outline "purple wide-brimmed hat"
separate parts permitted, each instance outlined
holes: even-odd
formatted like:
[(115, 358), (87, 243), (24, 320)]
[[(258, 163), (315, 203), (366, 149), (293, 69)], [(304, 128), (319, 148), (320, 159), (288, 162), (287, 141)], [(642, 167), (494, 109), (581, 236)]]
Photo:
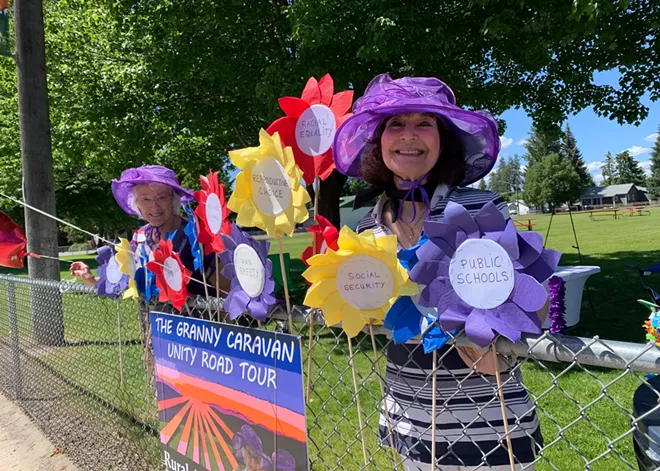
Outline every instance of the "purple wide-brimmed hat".
[(394, 80), (387, 74), (382, 74), (375, 77), (367, 87), (365, 94), (353, 104), (353, 113), (338, 129), (334, 138), (333, 153), (337, 170), (348, 176), (360, 178), (359, 171), (365, 144), (373, 138), (375, 132), (384, 119), (400, 114), (415, 113), (432, 113), (438, 115), (450, 131), (462, 142), (465, 152), (466, 175), (461, 185), (467, 185), (477, 181), (487, 175), (495, 164), (500, 148), (497, 122), (488, 111), (470, 111), (458, 107), (452, 90), (439, 79), (430, 77), (405, 77)]
[(232, 441), (233, 452), (236, 459), (241, 465), (245, 465), (242, 450), (246, 447), (261, 457), (262, 459), (260, 470), (267, 471), (271, 469), (272, 463), (270, 457), (264, 453), (261, 440), (255, 431), (248, 425), (243, 425), (240, 431), (233, 436)]
[(296, 471), (295, 458), (286, 450), (279, 449), (273, 453), (272, 459), (273, 467), (273, 471)]
[(115, 198), (120, 207), (128, 214), (139, 216), (139, 214), (131, 207), (129, 203), (134, 187), (139, 184), (160, 183), (170, 186), (181, 198), (181, 203), (188, 203), (194, 201), (194, 194), (180, 185), (175, 173), (171, 170), (165, 167), (157, 165), (148, 165), (135, 168), (130, 168), (123, 171), (119, 179), (112, 179), (112, 191)]

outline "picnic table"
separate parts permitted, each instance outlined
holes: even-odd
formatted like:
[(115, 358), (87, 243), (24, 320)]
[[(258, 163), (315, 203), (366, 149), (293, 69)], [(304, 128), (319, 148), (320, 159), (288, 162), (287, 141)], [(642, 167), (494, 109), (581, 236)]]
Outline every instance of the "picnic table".
[[(520, 220), (514, 220), (516, 226), (521, 227), (526, 227), (528, 231), (531, 231), (533, 226), (536, 224), (531, 222), (537, 220), (534, 218), (520, 218)], [(527, 221), (527, 223), (521, 222), (523, 221)]]
[(639, 216), (643, 216), (643, 212), (646, 212), (649, 216), (650, 214), (650, 210), (648, 206), (635, 206), (633, 207), (629, 207), (625, 209), (629, 212), (629, 216), (633, 216), (635, 211), (637, 212)]
[(614, 219), (617, 219), (618, 215), (618, 213), (622, 210), (618, 209), (599, 209), (595, 210), (586, 210), (589, 214), (589, 218), (590, 220), (594, 220), (594, 214), (598, 215), (601, 214), (606, 215), (610, 215), (614, 217)]

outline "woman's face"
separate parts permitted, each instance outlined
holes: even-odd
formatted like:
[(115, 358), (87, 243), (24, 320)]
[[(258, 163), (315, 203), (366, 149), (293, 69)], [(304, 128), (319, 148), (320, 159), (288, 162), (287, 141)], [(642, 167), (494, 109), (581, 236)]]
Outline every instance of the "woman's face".
[(381, 139), (381, 149), (383, 161), (387, 167), (397, 176), (404, 180), (413, 181), (420, 179), (434, 167), (439, 157), (441, 144), (437, 121), (435, 115), (428, 113), (411, 113), (392, 117), (387, 120)]
[(166, 223), (173, 215), (173, 191), (171, 187), (167, 185), (159, 183), (137, 184), (134, 191), (136, 204), (143, 218), (152, 226), (159, 227)]
[(254, 452), (246, 446), (243, 450), (243, 456), (247, 471), (261, 471), (262, 458), (259, 454)]

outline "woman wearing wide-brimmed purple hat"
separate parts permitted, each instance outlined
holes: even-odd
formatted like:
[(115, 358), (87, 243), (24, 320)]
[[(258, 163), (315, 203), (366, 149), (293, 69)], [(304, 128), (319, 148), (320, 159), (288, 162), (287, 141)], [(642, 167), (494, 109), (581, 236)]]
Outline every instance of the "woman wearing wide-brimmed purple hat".
[[(358, 192), (355, 199), (356, 208), (377, 200), (375, 207), (358, 224), (358, 232), (372, 230), (376, 236), (396, 235), (399, 250), (410, 248), (421, 241), (425, 220), (442, 221), (447, 202), (459, 203), (472, 215), (491, 201), (509, 219), (506, 202), (499, 194), (465, 187), (486, 177), (495, 164), (500, 148), (497, 123), (488, 112), (467, 110), (457, 106), (453, 91), (439, 79), (428, 77), (406, 77), (395, 80), (383, 73), (372, 80), (362, 97), (355, 102), (352, 114), (336, 132), (333, 149), (336, 168), (346, 175), (363, 179), (372, 185)], [(380, 434), (383, 445), (394, 444), (406, 470), (510, 470), (508, 454), (502, 443), (504, 428), (496, 390), (494, 357), (485, 349), (460, 349), (447, 345), (438, 350), (438, 364), (434, 366), (432, 354), (425, 354), (417, 338), (405, 343), (389, 345), (387, 354), (386, 393), (382, 406), (387, 407), (388, 415), (381, 411)], [(510, 435), (517, 466), (532, 463), (535, 458), (535, 449), (542, 441), (538, 420), (533, 406), (520, 382), (519, 375), (505, 370), (502, 374), (503, 391), (510, 419)], [(437, 367), (436, 431), (432, 433), (431, 376)], [(431, 437), (436, 436), (436, 457), (431, 457)]]
[[(188, 292), (192, 294), (205, 295), (202, 273), (195, 269), (193, 255), (184, 229), (188, 221), (179, 214), (182, 205), (194, 201), (193, 192), (181, 186), (174, 171), (159, 165), (147, 165), (124, 170), (119, 179), (112, 179), (112, 192), (119, 206), (128, 214), (139, 217), (148, 223), (136, 230), (131, 243), (132, 250), (137, 253), (137, 248), (144, 247), (147, 257), (162, 239), (173, 235), (173, 248), (180, 256), (183, 264), (193, 272), (192, 276), (195, 280), (188, 285)], [(96, 280), (83, 262), (75, 262), (71, 267), (71, 273), (82, 278), (85, 284), (93, 286)], [(215, 263), (213, 255), (208, 255), (204, 261), (205, 274), (211, 294), (215, 295)], [(221, 277), (219, 285), (225, 292), (229, 286), (225, 279)]]
[[(272, 454), (273, 471), (296, 471), (296, 465), (294, 457), (286, 450), (279, 449)], [(306, 466), (303, 468), (306, 469)]]
[(248, 425), (243, 425), (240, 430), (234, 436), (232, 440), (232, 444), (234, 456), (241, 466), (235, 471), (270, 471), (272, 466), (271, 458), (264, 453), (261, 439), (253, 429)]

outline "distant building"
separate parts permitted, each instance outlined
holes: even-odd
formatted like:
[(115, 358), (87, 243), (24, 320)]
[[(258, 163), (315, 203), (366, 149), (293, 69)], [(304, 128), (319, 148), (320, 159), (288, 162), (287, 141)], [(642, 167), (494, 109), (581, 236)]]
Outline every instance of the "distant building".
[(508, 206), (509, 214), (514, 215), (526, 215), (530, 213), (531, 209), (524, 201), (520, 200), (515, 200), (507, 204)]
[(599, 187), (594, 187), (587, 189), (580, 199), (583, 207), (591, 206), (610, 205), (627, 205), (637, 203), (644, 203), (649, 202), (648, 193), (646, 188), (630, 183)]

